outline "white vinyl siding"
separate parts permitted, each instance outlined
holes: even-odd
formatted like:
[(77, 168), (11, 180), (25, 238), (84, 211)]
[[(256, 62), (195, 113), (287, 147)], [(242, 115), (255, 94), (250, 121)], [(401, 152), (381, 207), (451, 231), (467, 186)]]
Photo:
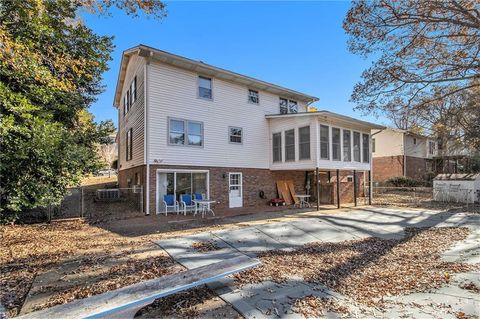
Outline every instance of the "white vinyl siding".
[[(148, 151), (151, 163), (160, 162), (165, 165), (194, 165), (199, 166), (261, 168), (268, 169), (272, 160), (271, 135), (268, 122), (264, 115), (271, 114), (278, 114), (279, 102), (279, 96), (259, 90), (261, 101), (258, 106), (248, 102), (246, 97), (249, 87), (213, 78), (213, 100), (208, 100), (197, 97), (198, 85), (198, 74), (193, 72), (153, 61), (148, 67), (150, 80), (148, 84), (149, 100), (149, 109), (148, 124), (150, 140)], [(168, 138), (168, 118), (195, 120), (203, 123), (204, 145), (200, 147), (169, 147)], [(230, 143), (226, 135), (230, 126), (243, 128), (242, 144)], [(299, 112), (306, 112), (306, 104), (299, 101)]]
[[(130, 60), (127, 66), (126, 75), (122, 88), (122, 92), (121, 96), (123, 96), (121, 105), (119, 109), (118, 130), (120, 141), (118, 148), (119, 154), (118, 153), (119, 170), (122, 170), (144, 164), (144, 114), (145, 110), (144, 103), (144, 74), (145, 62), (143, 57), (133, 56)], [(127, 146), (125, 142), (125, 137), (127, 133), (127, 128), (132, 130), (132, 159), (126, 162), (126, 154)], [(129, 108), (129, 112), (125, 112), (127, 96), (126, 94), (127, 90), (133, 93)], [(134, 91), (131, 90), (134, 86)]]

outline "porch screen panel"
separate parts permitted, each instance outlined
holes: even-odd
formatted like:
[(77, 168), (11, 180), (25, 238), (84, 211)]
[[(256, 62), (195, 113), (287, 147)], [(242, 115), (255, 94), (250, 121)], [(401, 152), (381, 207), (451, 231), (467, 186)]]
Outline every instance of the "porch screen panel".
[(285, 131), (285, 160), (288, 161), (295, 161), (295, 130), (293, 129), (291, 130)]
[(369, 135), (367, 134), (362, 134), (362, 139), (363, 139), (362, 143), (363, 157), (363, 162), (365, 163), (369, 163), (369, 156), (370, 158), (369, 149), (370, 149), (369, 142)]
[(307, 127), (303, 127), (299, 128), (299, 154), (300, 160), (309, 159), (310, 159), (310, 126), (305, 126)]
[(356, 132), (354, 132), (353, 135), (353, 157), (355, 162), (359, 162), (361, 161), (360, 156), (360, 133)]
[(320, 158), (323, 159), (329, 159), (329, 127), (324, 125), (320, 125)]
[(192, 173), (192, 193), (198, 193), (202, 194), (203, 198), (206, 198), (207, 194), (207, 177), (206, 179), (207, 174), (205, 173)]
[(344, 130), (343, 133), (343, 155), (344, 161), (351, 161), (351, 131), (349, 130)]
[(282, 160), (282, 153), (281, 133), (276, 133), (272, 136), (273, 156), (273, 162), (281, 162)]
[(341, 154), (340, 135), (340, 129), (338, 128), (332, 128), (332, 159), (335, 160), (341, 160)]

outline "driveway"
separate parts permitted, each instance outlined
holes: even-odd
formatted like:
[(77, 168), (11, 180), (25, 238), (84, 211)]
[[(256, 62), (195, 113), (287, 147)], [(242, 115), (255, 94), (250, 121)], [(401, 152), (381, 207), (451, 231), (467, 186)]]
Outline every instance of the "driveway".
[[(257, 253), (272, 250), (292, 251), (312, 242), (330, 242), (334, 243), (370, 237), (377, 237), (387, 239), (402, 239), (405, 227), (469, 227), (470, 233), (466, 239), (457, 243), (441, 255), (445, 261), (472, 264), (480, 264), (480, 215), (419, 210), (376, 208), (365, 208), (346, 211), (339, 214), (317, 214), (313, 216), (302, 216), (279, 222), (258, 223), (254, 225), (238, 229), (228, 229), (169, 239), (156, 242), (178, 262), (188, 268), (193, 268), (212, 263), (243, 254), (255, 257)], [(228, 302), (246, 318), (301, 318), (300, 314), (292, 311), (291, 301), (297, 298), (312, 296), (334, 300), (348, 309), (349, 316), (360, 318), (396, 317), (417, 318), (454, 318), (460, 314), (479, 316), (480, 296), (471, 291), (459, 288), (461, 282), (472, 282), (480, 288), (480, 276), (478, 272), (456, 273), (447, 285), (436, 290), (399, 296), (385, 296), (385, 308), (379, 309), (359, 304), (347, 297), (322, 285), (308, 283), (301, 279), (293, 277), (282, 283), (267, 281), (239, 286), (235, 284), (232, 278), (228, 278), (211, 286), (221, 298)], [(201, 252), (191, 246), (199, 242), (208, 242), (216, 248), (214, 250)], [(326, 311), (323, 316), (333, 318), (344, 316), (341, 311)]]

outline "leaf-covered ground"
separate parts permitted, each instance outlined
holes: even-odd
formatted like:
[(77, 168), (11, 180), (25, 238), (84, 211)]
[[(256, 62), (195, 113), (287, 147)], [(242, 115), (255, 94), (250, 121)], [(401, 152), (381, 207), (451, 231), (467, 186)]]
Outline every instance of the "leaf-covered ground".
[(437, 288), (449, 281), (451, 273), (469, 271), (475, 266), (443, 262), (440, 258), (440, 254), (455, 242), (466, 238), (469, 232), (468, 228), (434, 228), (428, 229), (414, 228), (406, 230), (406, 237), (400, 240), (396, 239), (387, 240), (373, 237), (336, 243), (330, 243), (320, 242), (308, 244), (301, 248), (291, 252), (279, 251), (268, 251), (259, 255), (263, 265), (257, 268), (235, 275), (238, 284), (254, 283), (269, 280), (280, 282), (296, 276), (301, 276), (305, 281), (313, 283), (320, 283), (359, 302), (369, 305), (380, 305), (383, 297), (421, 291), (431, 288)]

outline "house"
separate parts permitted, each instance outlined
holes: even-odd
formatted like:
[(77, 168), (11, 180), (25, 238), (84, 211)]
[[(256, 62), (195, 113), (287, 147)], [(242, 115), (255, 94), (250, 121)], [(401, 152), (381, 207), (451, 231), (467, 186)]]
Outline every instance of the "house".
[(178, 199), (180, 194), (198, 192), (217, 201), (216, 208), (259, 207), (266, 205), (268, 200), (277, 197), (276, 180), (292, 180), (296, 193), (309, 193), (318, 206), (321, 202), (338, 204), (342, 201), (354, 201), (367, 183), (371, 165), (371, 130), (384, 127), (327, 111), (307, 112), (309, 106), (319, 99), (313, 96), (143, 45), (139, 45), (123, 53), (113, 105), (118, 109), (119, 137), (119, 187), (144, 186), (146, 212), (157, 213), (162, 210), (162, 202), (164, 194), (174, 194)]
[(433, 159), (438, 153), (438, 144), (436, 140), (423, 135), (400, 129), (389, 128), (382, 130), (372, 130), (373, 164), (373, 182), (383, 182), (392, 177), (403, 176), (421, 180), (427, 173), (433, 173)]

